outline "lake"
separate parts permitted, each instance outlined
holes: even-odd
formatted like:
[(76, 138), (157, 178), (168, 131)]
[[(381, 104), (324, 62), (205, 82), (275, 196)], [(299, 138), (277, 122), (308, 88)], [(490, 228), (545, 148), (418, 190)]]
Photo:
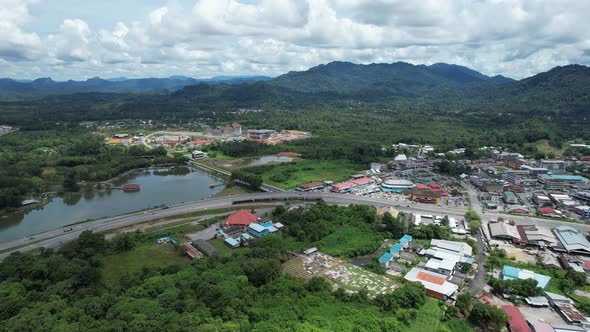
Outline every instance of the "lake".
[(136, 183), (141, 186), (141, 190), (137, 192), (125, 192), (116, 189), (100, 191), (98, 190), (60, 196), (54, 196), (49, 203), (34, 210), (23, 213), (14, 213), (0, 216), (0, 242), (5, 242), (89, 219), (94, 219), (118, 215), (162, 205), (163, 204), (170, 205), (207, 198), (212, 196), (224, 189), (224, 185), (212, 188), (208, 186), (213, 183), (220, 184), (224, 181), (202, 171), (177, 168), (176, 171), (168, 171), (160, 169), (143, 170), (124, 177), (112, 184), (116, 187), (128, 183)]

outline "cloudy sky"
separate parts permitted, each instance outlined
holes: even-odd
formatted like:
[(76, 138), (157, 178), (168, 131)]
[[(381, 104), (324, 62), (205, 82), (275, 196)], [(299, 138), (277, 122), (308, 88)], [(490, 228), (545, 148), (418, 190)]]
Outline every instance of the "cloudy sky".
[(406, 61), (414, 64), (444, 62), (465, 65), (489, 75), (501, 74), (519, 79), (557, 66), (572, 63), (590, 65), (590, 0), (422, 0), (418, 1), (400, 0), (131, 0), (0, 0), (0, 77), (33, 78), (50, 76), (55, 79), (84, 79), (92, 77), (163, 77), (174, 75), (201, 77), (260, 74), (273, 76), (292, 70), (303, 70), (322, 63), (338, 60), (360, 63)]

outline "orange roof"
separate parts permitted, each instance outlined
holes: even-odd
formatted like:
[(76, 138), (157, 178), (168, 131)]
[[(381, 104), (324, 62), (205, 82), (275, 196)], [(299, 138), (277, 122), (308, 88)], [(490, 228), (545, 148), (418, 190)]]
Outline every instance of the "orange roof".
[(441, 277), (435, 276), (427, 273), (421, 272), (419, 272), (416, 276), (417, 279), (436, 284), (441, 285), (442, 285), (445, 283), (445, 279)]
[(258, 217), (250, 212), (246, 210), (240, 210), (236, 212), (227, 217), (226, 222), (226, 223), (230, 225), (241, 226), (247, 226), (250, 224), (258, 221)]

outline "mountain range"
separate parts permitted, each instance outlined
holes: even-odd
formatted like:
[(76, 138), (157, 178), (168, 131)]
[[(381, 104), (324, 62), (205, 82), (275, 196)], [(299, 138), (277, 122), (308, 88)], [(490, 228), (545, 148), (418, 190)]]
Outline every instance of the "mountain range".
[(265, 76), (221, 76), (204, 79), (197, 79), (184, 76), (172, 76), (167, 78), (148, 78), (130, 79), (122, 77), (118, 78), (104, 79), (96, 77), (83, 81), (55, 81), (49, 77), (32, 80), (21, 80), (6, 78), (0, 78), (0, 96), (5, 97), (41, 96), (45, 95), (66, 94), (90, 92), (117, 93), (169, 92), (178, 90), (186, 86), (204, 83), (220, 83), (235, 84), (259, 81), (265, 81), (273, 78)]

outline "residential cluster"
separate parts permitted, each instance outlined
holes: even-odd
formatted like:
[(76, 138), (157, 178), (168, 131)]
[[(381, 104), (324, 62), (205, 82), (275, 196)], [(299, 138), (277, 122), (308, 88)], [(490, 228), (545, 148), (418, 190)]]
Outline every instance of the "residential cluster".
[(223, 240), (225, 244), (232, 248), (237, 248), (242, 246), (246, 246), (257, 238), (276, 233), (283, 229), (284, 225), (280, 223), (274, 223), (270, 220), (262, 221), (260, 217), (248, 210), (240, 210), (226, 217), (225, 223), (221, 227), (217, 229), (216, 237)]

